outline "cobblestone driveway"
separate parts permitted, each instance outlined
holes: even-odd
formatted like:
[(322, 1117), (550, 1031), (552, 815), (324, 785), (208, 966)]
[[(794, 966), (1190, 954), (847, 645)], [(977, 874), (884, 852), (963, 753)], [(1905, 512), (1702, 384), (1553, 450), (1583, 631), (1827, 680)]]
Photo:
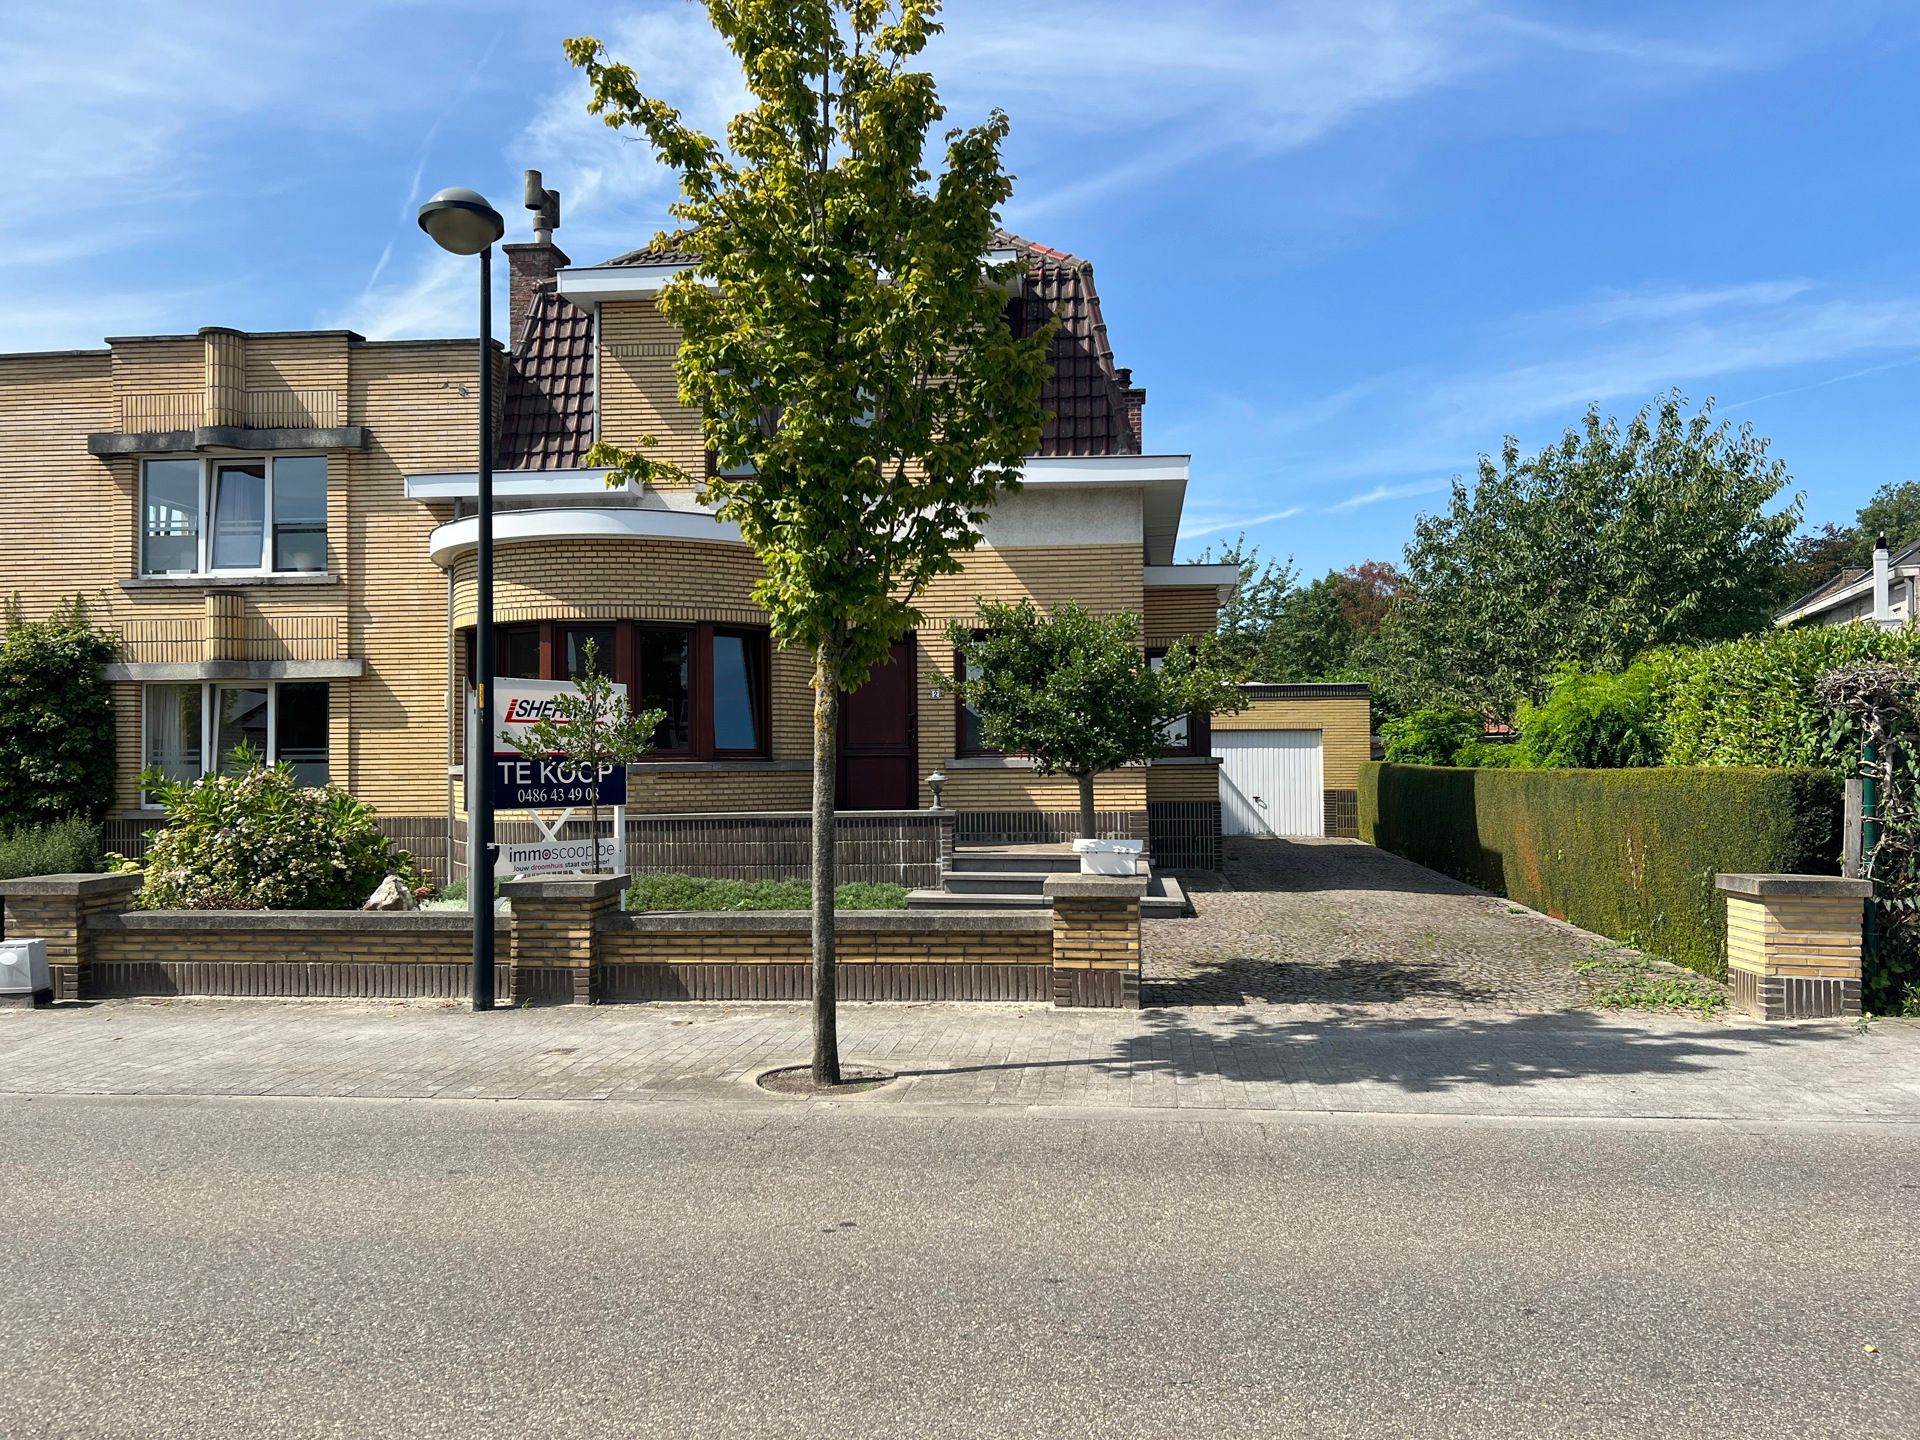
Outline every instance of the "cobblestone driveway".
[(1426, 1008), (1487, 1008), (1514, 1011), (1564, 1010), (1586, 1004), (1591, 988), (1569, 963), (1607, 944), (1606, 940), (1477, 891), (1387, 852), (1355, 841), (1227, 840), (1222, 875), (1185, 880), (1197, 914), (1185, 920), (1145, 922), (1145, 1000), (1157, 1004), (1237, 1004), (1249, 1001), (1342, 1005), (1399, 1002)]

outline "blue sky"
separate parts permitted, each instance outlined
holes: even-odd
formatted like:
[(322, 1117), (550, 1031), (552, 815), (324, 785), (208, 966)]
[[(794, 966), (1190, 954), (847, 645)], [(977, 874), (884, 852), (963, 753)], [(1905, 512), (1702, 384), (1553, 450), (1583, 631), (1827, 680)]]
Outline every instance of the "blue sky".
[[(1625, 414), (1673, 385), (1769, 435), (1807, 497), (1808, 521), (1846, 520), (1879, 483), (1920, 477), (1920, 161), (1914, 159), (1916, 8), (1863, 3), (1483, 4), (1468, 0), (1336, 0), (1330, 4), (958, 0), (932, 62), (956, 120), (998, 104), (1013, 116), (1011, 228), (1093, 259), (1117, 356), (1148, 389), (1147, 448), (1194, 455), (1183, 555), (1238, 534), (1312, 572), (1399, 553), (1415, 516), (1509, 431), (1538, 446), (1595, 403)], [(595, 33), (694, 118), (717, 127), (738, 100), (737, 83), (696, 6), (673, 0), (586, 4), (455, 0), (43, 5), (0, 0), (0, 133), (21, 137), (0, 219), (0, 350), (97, 345), (103, 336), (231, 325), (254, 329), (344, 325), (371, 336), (460, 334), (471, 322), (470, 270), (437, 254), (413, 223), (419, 200), (446, 183), (482, 187), (525, 239), (518, 173), (537, 166), (564, 195), (560, 241), (580, 263), (644, 242), (661, 223), (671, 187), (640, 145), (592, 121), (558, 47), (563, 35)]]

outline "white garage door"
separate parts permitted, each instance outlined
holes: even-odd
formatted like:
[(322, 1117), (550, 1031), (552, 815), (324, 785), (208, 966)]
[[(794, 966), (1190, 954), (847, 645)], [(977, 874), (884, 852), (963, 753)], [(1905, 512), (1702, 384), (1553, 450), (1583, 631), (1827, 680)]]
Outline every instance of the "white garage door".
[(1223, 831), (1229, 835), (1323, 836), (1324, 830), (1322, 736), (1319, 730), (1214, 730), (1212, 737), (1214, 754), (1221, 759)]

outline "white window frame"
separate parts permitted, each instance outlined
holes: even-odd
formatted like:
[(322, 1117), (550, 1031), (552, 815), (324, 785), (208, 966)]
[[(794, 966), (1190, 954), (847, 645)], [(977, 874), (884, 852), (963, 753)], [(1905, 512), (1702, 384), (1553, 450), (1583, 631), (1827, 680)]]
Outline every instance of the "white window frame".
[[(329, 523), (327, 564), (321, 570), (281, 570), (273, 567), (276, 515), (275, 465), (281, 459), (319, 458), (328, 463), (327, 490), (331, 498), (334, 482), (332, 459), (325, 450), (302, 450), (256, 454), (236, 454), (193, 457), (173, 455), (146, 456), (140, 461), (137, 551), (140, 577), (166, 579), (233, 578), (330, 574), (331, 527)], [(150, 461), (196, 458), (199, 464), (196, 568), (190, 572), (156, 572), (146, 569), (147, 466)], [(259, 566), (212, 568), (215, 476), (220, 465), (262, 463), (266, 470), (261, 555)]]
[[(332, 685), (328, 681), (230, 680), (144, 682), (141, 686), (140, 733), (141, 769), (146, 769), (148, 706), (149, 691), (157, 686), (176, 688), (199, 685), (201, 726), (200, 745), (201, 776), (217, 773), (222, 756), (218, 755), (218, 714), (215, 708), (217, 691), (222, 688), (247, 689), (266, 689), (268, 693), (266, 764), (278, 764), (280, 688), (284, 684), (322, 684), (328, 692), (329, 739), (327, 761), (330, 785), (332, 781), (333, 759), (331, 743)], [(155, 811), (163, 809), (142, 790), (139, 802), (140, 810)]]

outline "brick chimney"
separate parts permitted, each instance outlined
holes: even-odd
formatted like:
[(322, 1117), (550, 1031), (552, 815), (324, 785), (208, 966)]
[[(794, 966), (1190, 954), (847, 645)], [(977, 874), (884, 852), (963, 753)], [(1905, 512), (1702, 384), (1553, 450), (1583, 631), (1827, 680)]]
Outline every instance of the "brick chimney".
[(510, 276), (509, 295), (509, 349), (517, 349), (534, 296), (539, 290), (553, 287), (558, 271), (570, 264), (570, 258), (553, 242), (552, 233), (559, 223), (559, 192), (545, 188), (540, 171), (525, 171), (525, 205), (534, 215), (534, 241), (507, 245), (502, 247), (508, 258)]
[(1143, 453), (1143, 410), (1146, 399), (1146, 389), (1133, 386), (1131, 367), (1115, 367), (1115, 379), (1122, 392), (1123, 407), (1122, 418), (1132, 445), (1132, 453)]

